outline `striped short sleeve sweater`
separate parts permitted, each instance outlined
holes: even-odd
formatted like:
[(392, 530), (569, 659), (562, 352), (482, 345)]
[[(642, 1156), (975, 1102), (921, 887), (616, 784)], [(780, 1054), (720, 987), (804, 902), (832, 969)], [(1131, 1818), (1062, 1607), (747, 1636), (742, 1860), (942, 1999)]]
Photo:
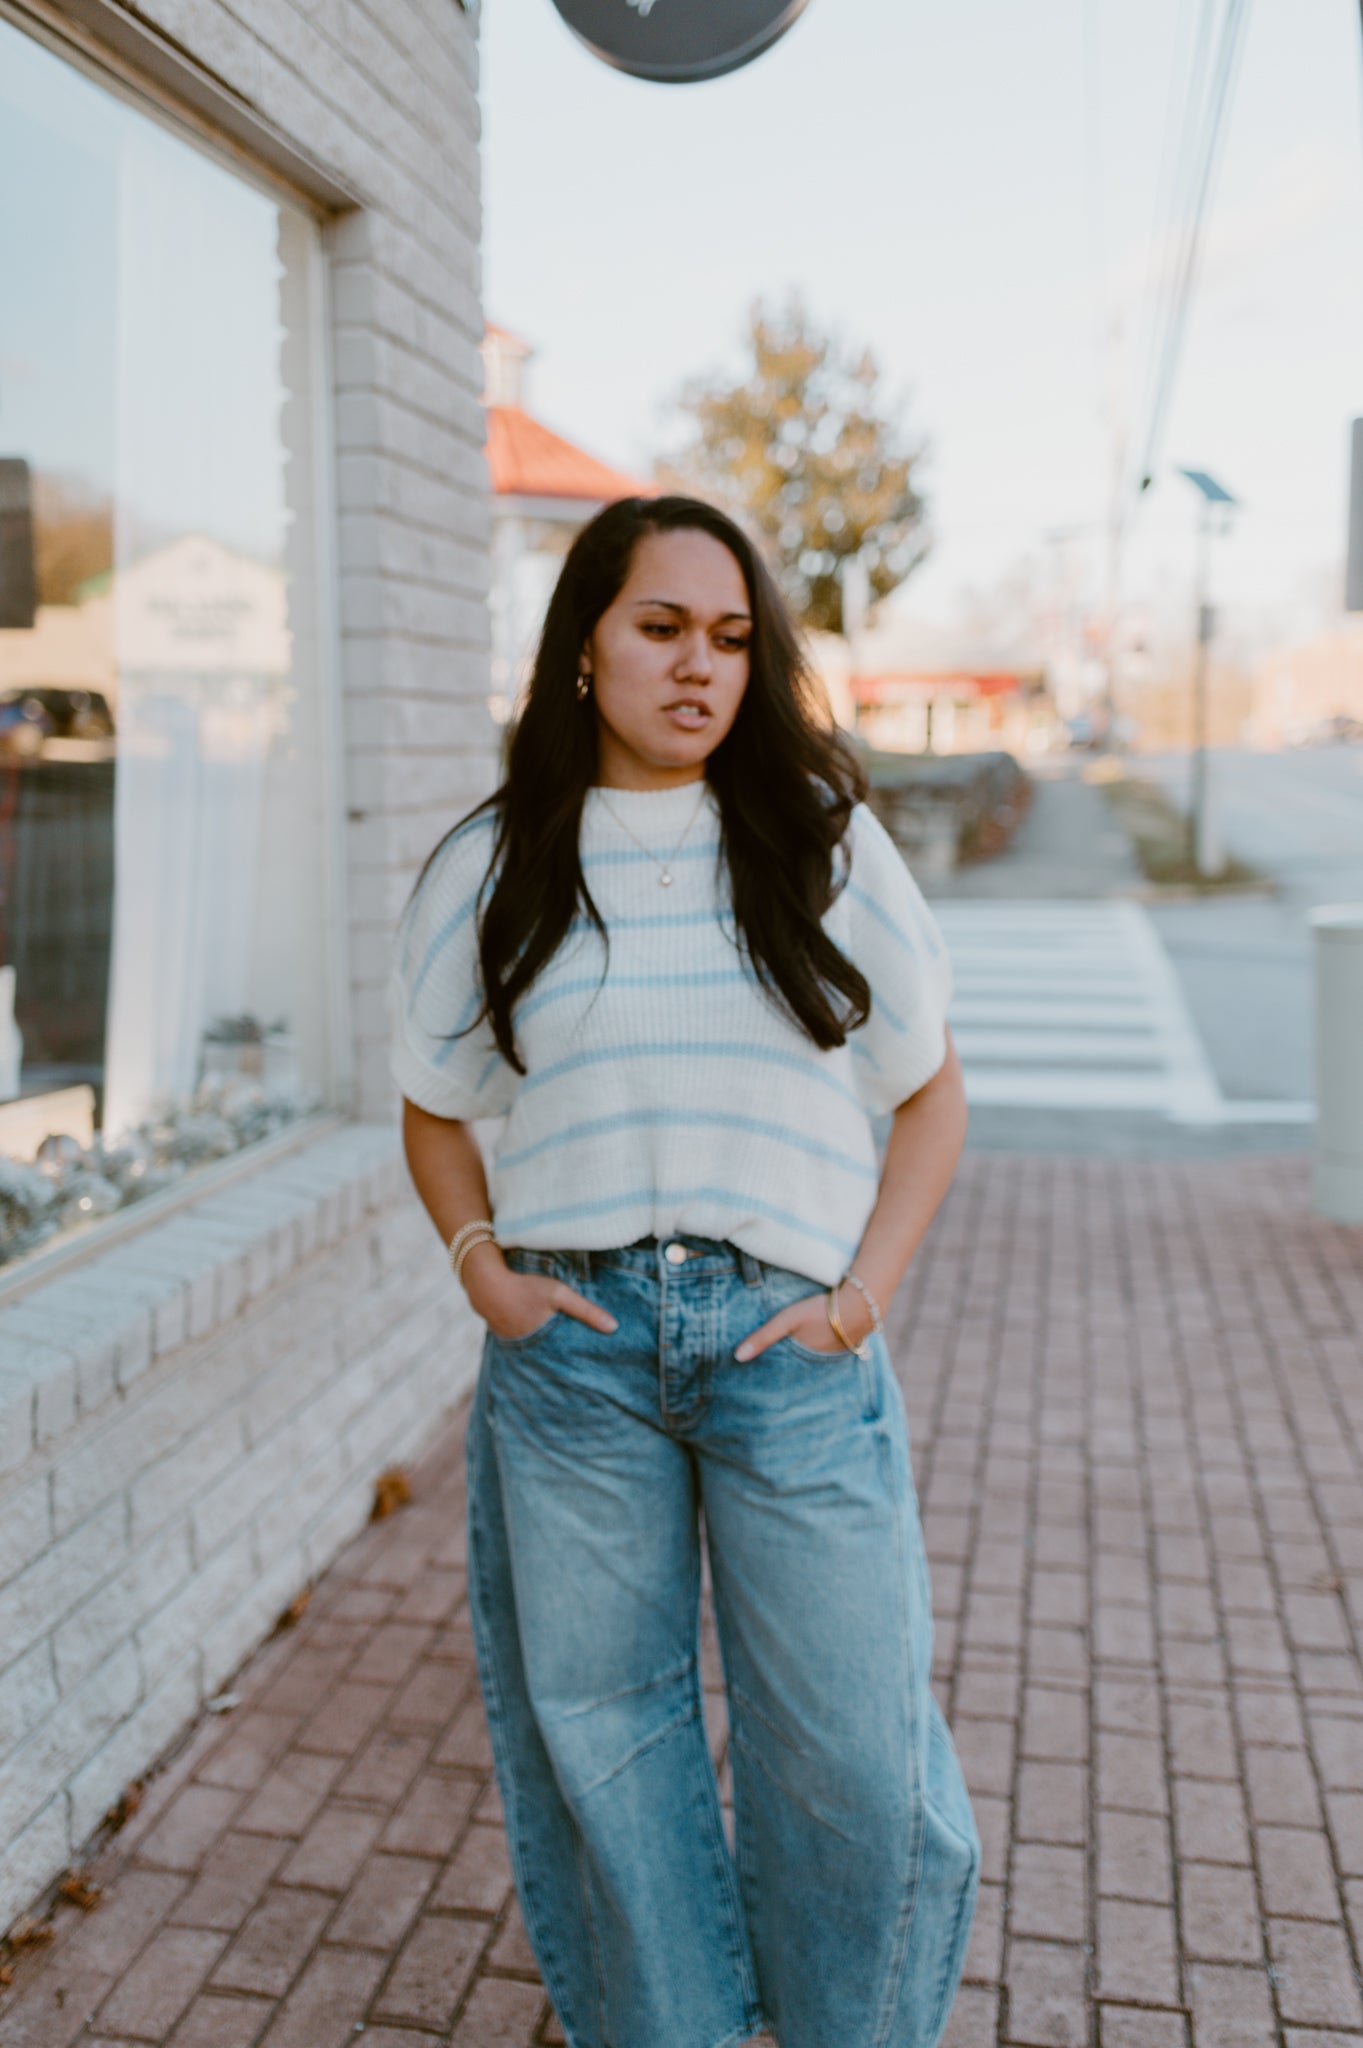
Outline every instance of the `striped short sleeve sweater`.
[[(504, 1117), (490, 1181), (500, 1242), (544, 1249), (605, 1248), (683, 1232), (729, 1240), (762, 1259), (831, 1283), (853, 1257), (876, 1198), (878, 1171), (872, 1119), (907, 1099), (937, 1071), (945, 1055), (944, 1018), (952, 977), (939, 929), (892, 841), (867, 807), (857, 806), (847, 834), (848, 878), (824, 919), (831, 937), (866, 975), (874, 995), (869, 1019), (839, 1048), (820, 1051), (763, 991), (735, 944), (715, 799), (694, 784), (662, 791), (590, 790), (584, 807), (581, 846), (585, 878), (610, 933), (609, 949), (581, 917), (516, 1012), (523, 1077), (501, 1060), (486, 1022), (460, 1037), (481, 1005), (475, 922), (495, 830), (489, 817), (472, 820), (443, 846), (400, 922), (393, 975), (393, 1073), (404, 1096), (434, 1115), (454, 1119)], [(665, 857), (696, 813), (665, 888), (649, 847)]]

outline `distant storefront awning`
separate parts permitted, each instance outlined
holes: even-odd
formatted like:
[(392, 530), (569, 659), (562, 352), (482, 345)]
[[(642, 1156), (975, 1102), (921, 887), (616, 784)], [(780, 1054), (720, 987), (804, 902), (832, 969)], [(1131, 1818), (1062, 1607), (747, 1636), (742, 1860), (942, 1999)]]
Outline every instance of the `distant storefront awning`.
[(937, 672), (920, 671), (884, 673), (853, 678), (851, 687), (855, 702), (862, 706), (894, 706), (928, 702), (947, 695), (974, 700), (1001, 696), (1020, 691), (1024, 676), (1015, 671), (970, 672), (949, 670)]

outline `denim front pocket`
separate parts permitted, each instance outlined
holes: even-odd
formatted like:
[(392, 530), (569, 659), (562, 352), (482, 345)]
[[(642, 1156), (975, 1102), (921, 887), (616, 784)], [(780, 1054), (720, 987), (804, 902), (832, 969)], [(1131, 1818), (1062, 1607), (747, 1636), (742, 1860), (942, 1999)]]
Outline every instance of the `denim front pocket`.
[(877, 1421), (883, 1411), (877, 1339), (872, 1340), (866, 1357), (840, 1348), (834, 1351), (823, 1352), (788, 1337), (776, 1340), (772, 1351), (786, 1350), (803, 1369), (811, 1371), (856, 1372), (859, 1383), (863, 1419), (868, 1422)]
[(835, 1340), (827, 1350), (803, 1343), (793, 1336), (788, 1336), (778, 1341), (785, 1343), (795, 1354), (813, 1364), (831, 1362), (847, 1355), (845, 1349)]
[[(566, 1274), (554, 1254), (512, 1246), (505, 1253), (507, 1266), (516, 1273), (534, 1273), (565, 1280)], [(515, 1336), (505, 1337), (489, 1329), (492, 1342), (503, 1351), (518, 1351), (532, 1347), (566, 1319), (563, 1310), (553, 1310), (545, 1320), (528, 1332)]]
[(519, 1351), (534, 1345), (565, 1320), (564, 1311), (554, 1310), (546, 1320), (527, 1333), (508, 1337), (489, 1330), (494, 1345), (505, 1351)]
[[(793, 1336), (784, 1336), (771, 1347), (773, 1353), (783, 1350), (804, 1368), (837, 1372), (855, 1368), (860, 1382), (863, 1417), (870, 1422), (878, 1419), (882, 1411), (881, 1342), (873, 1336), (865, 1358), (840, 1346), (825, 1350), (801, 1342)], [(764, 1271), (764, 1300), (768, 1317), (805, 1299), (816, 1298), (823, 1309), (828, 1292), (821, 1285), (792, 1270), (767, 1265)]]

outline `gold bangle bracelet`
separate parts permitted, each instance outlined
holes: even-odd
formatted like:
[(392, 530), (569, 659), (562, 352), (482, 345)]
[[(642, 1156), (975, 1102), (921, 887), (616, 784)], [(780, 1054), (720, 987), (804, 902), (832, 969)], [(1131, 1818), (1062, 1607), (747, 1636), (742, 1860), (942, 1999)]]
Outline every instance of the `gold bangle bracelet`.
[(845, 1350), (852, 1353), (864, 1361), (870, 1357), (869, 1342), (854, 1344), (848, 1336), (842, 1323), (837, 1304), (837, 1293), (840, 1282), (829, 1289), (827, 1300), (827, 1310), (830, 1326)]

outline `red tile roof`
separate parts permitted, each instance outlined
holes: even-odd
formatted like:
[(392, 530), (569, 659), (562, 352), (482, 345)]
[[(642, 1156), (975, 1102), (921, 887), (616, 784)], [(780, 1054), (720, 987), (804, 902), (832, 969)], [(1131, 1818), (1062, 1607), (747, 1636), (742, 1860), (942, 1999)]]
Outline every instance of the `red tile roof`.
[(487, 409), (487, 451), (493, 489), (497, 494), (548, 497), (604, 503), (632, 495), (656, 495), (657, 486), (609, 467), (543, 426), (519, 407), (494, 406)]

